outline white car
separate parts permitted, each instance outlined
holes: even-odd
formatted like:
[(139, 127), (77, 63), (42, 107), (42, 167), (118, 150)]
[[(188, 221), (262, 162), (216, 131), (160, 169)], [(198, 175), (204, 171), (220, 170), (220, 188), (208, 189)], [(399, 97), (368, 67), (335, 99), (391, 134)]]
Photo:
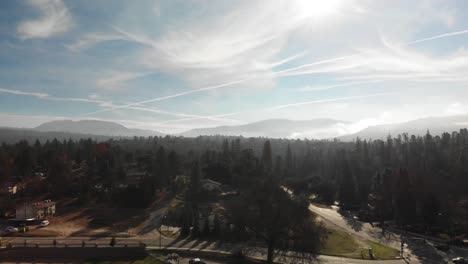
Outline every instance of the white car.
[(193, 258), (195, 259), (190, 259), (189, 262), (189, 264), (205, 264), (205, 262), (199, 258)]
[(44, 221), (41, 221), (40, 225), (41, 227), (45, 227), (49, 225), (51, 223), (47, 220), (42, 220)]
[(4, 230), (7, 232), (18, 232), (18, 228), (10, 226), (9, 226)]
[(463, 264), (468, 263), (468, 260), (462, 257), (459, 257), (452, 259), (452, 262), (458, 264)]

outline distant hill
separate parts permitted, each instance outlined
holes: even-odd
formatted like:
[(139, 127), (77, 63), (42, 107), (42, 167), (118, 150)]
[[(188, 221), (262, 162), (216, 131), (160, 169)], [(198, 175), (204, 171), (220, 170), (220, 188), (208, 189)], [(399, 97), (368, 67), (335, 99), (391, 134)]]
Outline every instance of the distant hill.
[(53, 121), (42, 124), (32, 130), (43, 132), (63, 132), (72, 133), (93, 135), (112, 136), (122, 137), (143, 136), (143, 137), (150, 136), (159, 136), (163, 134), (155, 131), (148, 130), (134, 129), (130, 129), (120, 124), (106, 121), (92, 120), (81, 120), (77, 121), (67, 120), (59, 120), (57, 121)]
[(401, 123), (389, 124), (368, 127), (356, 133), (339, 137), (340, 139), (345, 141), (352, 140), (358, 137), (362, 139), (384, 139), (389, 135), (396, 136), (400, 134), (407, 133), (410, 135), (424, 135), (428, 131), (433, 135), (439, 135), (445, 132), (450, 133), (454, 131), (458, 131), (463, 128), (468, 128), (468, 115), (454, 115), (456, 116), (434, 117), (419, 119)]
[(46, 132), (36, 131), (31, 129), (11, 128), (0, 128), (0, 143), (15, 143), (21, 140), (26, 140), (32, 143), (38, 140), (41, 142), (50, 141), (54, 139), (61, 141), (71, 139), (73, 140), (86, 139), (90, 138), (97, 141), (105, 141), (114, 137), (109, 136), (86, 134), (82, 134), (63, 132)]
[(323, 138), (328, 137), (331, 131), (335, 131), (335, 127), (341, 124), (346, 124), (350, 122), (328, 119), (296, 120), (280, 119), (271, 119), (237, 126), (221, 126), (210, 128), (203, 128), (193, 129), (180, 134), (183, 136), (190, 137), (194, 137), (202, 135), (218, 135), (231, 136), (258, 137), (285, 138)]

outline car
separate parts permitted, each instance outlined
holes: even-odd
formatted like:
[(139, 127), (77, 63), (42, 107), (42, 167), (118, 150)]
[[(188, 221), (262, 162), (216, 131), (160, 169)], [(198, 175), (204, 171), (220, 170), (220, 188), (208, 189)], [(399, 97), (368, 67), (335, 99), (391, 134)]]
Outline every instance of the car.
[(45, 227), (49, 225), (51, 223), (47, 220), (42, 220), (44, 221), (41, 221), (40, 225), (41, 227)]
[(18, 232), (18, 228), (11, 226), (7, 226), (9, 227), (6, 227), (5, 231), (8, 232)]
[(193, 258), (195, 259), (190, 259), (189, 262), (189, 264), (207, 264), (199, 258)]
[(453, 263), (458, 264), (468, 264), (468, 260), (462, 257), (455, 257), (457, 258), (453, 258), (452, 261)]

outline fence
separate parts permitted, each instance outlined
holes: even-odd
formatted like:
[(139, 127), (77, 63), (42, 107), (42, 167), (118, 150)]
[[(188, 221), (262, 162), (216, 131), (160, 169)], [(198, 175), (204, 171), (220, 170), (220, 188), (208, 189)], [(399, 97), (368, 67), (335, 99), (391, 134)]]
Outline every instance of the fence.
[(83, 248), (130, 248), (139, 247), (146, 248), (146, 244), (139, 241), (126, 240), (121, 242), (115, 239), (113, 244), (112, 239), (108, 240), (98, 240), (94, 241), (90, 240), (75, 240), (77, 239), (70, 240), (48, 239), (42, 239), (29, 241), (28, 240), (8, 242), (0, 242), (0, 248), (8, 248), (6, 249), (15, 248), (71, 248), (69, 247), (76, 248), (78, 247)]
[(41, 243), (17, 243), (9, 243), (0, 249), (0, 257), (1, 261), (16, 262), (58, 262), (98, 260), (136, 260), (145, 258), (147, 256), (146, 245), (143, 243), (117, 243), (113, 246), (108, 243), (91, 243), (87, 241), (84, 243), (75, 243), (53, 242), (54, 240), (48, 241), (41, 241)]

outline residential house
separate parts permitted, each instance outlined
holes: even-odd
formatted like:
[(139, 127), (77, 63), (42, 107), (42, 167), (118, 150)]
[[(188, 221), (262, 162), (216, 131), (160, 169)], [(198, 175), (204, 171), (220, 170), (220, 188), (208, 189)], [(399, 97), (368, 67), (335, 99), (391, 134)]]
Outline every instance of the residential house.
[(140, 186), (141, 183), (144, 178), (148, 175), (147, 171), (140, 169), (138, 165), (135, 163), (130, 163), (125, 165), (125, 179), (124, 179), (116, 185), (120, 188), (125, 188), (129, 186), (133, 186), (136, 187)]
[(218, 182), (208, 179), (202, 179), (200, 182), (201, 189), (208, 192), (213, 193), (222, 193), (222, 184)]
[(45, 200), (41, 202), (31, 203), (25, 203), (16, 207), (16, 219), (19, 220), (35, 219), (39, 220), (55, 215), (56, 209), (56, 203), (50, 200)]

